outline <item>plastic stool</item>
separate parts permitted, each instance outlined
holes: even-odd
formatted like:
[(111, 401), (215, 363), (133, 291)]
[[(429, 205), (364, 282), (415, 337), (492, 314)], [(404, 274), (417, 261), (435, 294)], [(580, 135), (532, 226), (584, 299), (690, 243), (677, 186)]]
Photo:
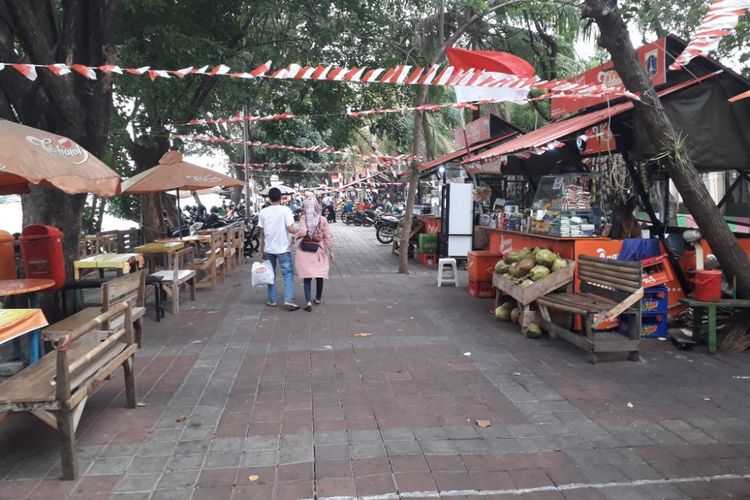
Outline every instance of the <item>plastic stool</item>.
[[(457, 272), (457, 263), (455, 258), (439, 258), (438, 263), (437, 286), (441, 288), (443, 283), (450, 284), (454, 285), (455, 287), (459, 287), (458, 277)], [(452, 271), (452, 277), (448, 278), (444, 278), (443, 272), (446, 267), (450, 268)]]

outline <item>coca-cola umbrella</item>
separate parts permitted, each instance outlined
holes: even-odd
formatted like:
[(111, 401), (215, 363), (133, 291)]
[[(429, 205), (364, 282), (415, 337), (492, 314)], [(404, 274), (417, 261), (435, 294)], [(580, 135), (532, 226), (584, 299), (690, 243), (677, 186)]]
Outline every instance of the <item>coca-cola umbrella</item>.
[(38, 129), (5, 120), (0, 120), (0, 194), (21, 194), (29, 192), (29, 183), (58, 189), (68, 194), (92, 193), (102, 197), (111, 197), (120, 193), (120, 176), (81, 146), (71, 139)]
[(197, 191), (202, 189), (220, 186), (228, 187), (235, 186), (244, 186), (243, 181), (234, 178), (194, 164), (184, 161), (182, 153), (175, 151), (169, 151), (159, 160), (159, 164), (124, 181), (122, 187), (122, 193), (127, 194), (148, 194), (173, 190), (177, 190), (177, 198), (180, 235), (182, 226), (182, 219), (179, 190), (192, 191)]

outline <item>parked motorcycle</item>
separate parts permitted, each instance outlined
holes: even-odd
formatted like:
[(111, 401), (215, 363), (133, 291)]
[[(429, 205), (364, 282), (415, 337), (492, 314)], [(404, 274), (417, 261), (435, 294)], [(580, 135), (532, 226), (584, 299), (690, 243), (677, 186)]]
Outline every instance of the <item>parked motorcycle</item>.
[(362, 226), (369, 227), (373, 226), (376, 215), (374, 211), (370, 210), (366, 210), (361, 212), (357, 211), (353, 212), (352, 217), (352, 223), (356, 226)]
[(393, 242), (395, 232), (401, 223), (402, 217), (388, 214), (386, 215), (379, 215), (375, 221), (376, 233), (376, 237), (379, 242), (383, 244), (389, 244)]

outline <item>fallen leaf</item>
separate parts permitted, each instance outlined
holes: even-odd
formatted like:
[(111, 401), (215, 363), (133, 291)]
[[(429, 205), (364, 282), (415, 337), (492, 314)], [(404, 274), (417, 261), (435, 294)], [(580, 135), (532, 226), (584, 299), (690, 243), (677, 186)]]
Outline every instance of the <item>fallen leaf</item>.
[(204, 342), (201, 340), (195, 340), (190, 343), (192, 344), (200, 344)]
[(186, 416), (181, 416), (177, 417), (176, 421), (181, 423), (186, 421)]
[(711, 398), (709, 397), (704, 397), (703, 400), (709, 402), (707, 401), (711, 401)]
[(248, 479), (250, 482), (254, 482), (258, 481), (260, 477), (257, 475), (250, 475), (248, 478)]
[(750, 379), (750, 376), (733, 376), (733, 378), (738, 379)]
[(359, 337), (368, 337), (372, 335), (371, 333), (362, 332), (360, 333), (356, 333), (352, 336)]
[(514, 377), (515, 376), (519, 376), (522, 375), (521, 372), (513, 372)]
[(490, 420), (482, 419), (478, 419), (480, 420), (476, 420), (476, 425), (480, 427), (485, 428), (489, 427), (491, 424)]
[(466, 352), (462, 354), (465, 356), (471, 356), (471, 352)]
[(634, 408), (634, 406), (632, 402), (628, 402), (627, 405), (628, 408)]
[(142, 402), (137, 402), (136, 405), (136, 407), (146, 407), (147, 405), (146, 403)]

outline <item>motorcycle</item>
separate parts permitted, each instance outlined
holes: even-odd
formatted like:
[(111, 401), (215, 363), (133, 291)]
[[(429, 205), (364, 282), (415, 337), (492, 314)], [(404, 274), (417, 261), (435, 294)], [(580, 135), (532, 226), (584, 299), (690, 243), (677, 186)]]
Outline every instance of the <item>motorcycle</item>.
[(396, 229), (398, 228), (401, 223), (402, 218), (389, 214), (384, 215), (379, 215), (375, 222), (376, 232), (376, 237), (379, 242), (383, 244), (389, 244), (393, 242)]
[(333, 207), (331, 206), (327, 206), (322, 209), (322, 214), (326, 219), (328, 223), (333, 223), (336, 221), (335, 218), (335, 212)]
[(369, 227), (373, 226), (375, 217), (375, 212), (371, 210), (366, 210), (362, 212), (358, 211), (353, 212), (352, 217), (352, 223), (356, 226), (360, 226)]
[(260, 240), (260, 228), (258, 225), (258, 215), (254, 214), (246, 223), (244, 250), (245, 257), (251, 258), (253, 254), (259, 250)]

